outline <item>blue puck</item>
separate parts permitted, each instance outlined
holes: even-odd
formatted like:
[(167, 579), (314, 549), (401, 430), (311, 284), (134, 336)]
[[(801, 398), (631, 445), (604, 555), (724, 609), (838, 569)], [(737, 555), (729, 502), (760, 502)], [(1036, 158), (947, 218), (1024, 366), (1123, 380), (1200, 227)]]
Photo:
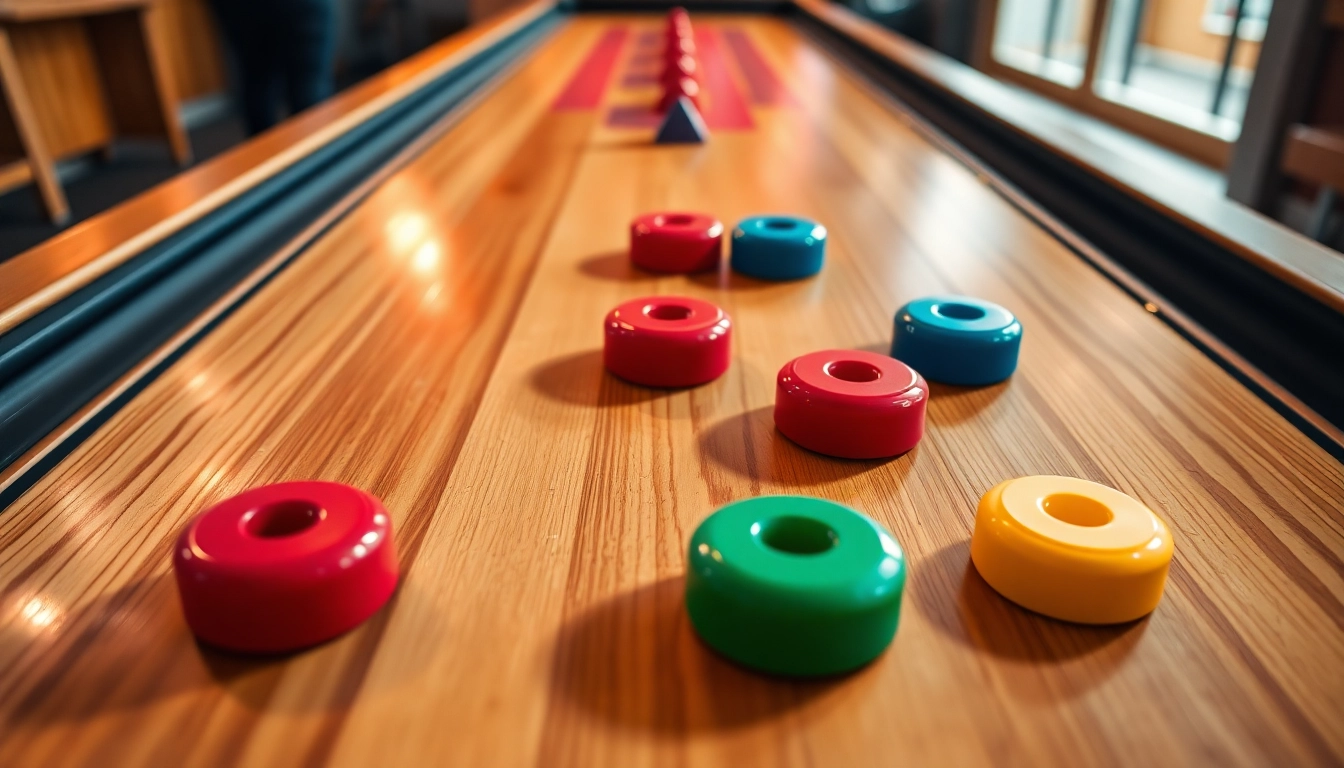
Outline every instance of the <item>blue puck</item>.
[(733, 231), (730, 266), (739, 273), (760, 279), (777, 281), (801, 279), (819, 273), (823, 263), (827, 236), (826, 228), (817, 222), (802, 218), (785, 216), (762, 216), (743, 219)]
[(930, 381), (966, 386), (984, 385), (1001, 381), (1012, 375), (1017, 364), (1023, 328), (1015, 316), (1002, 306), (983, 300), (962, 296), (934, 296), (915, 300), (901, 308), (896, 315), (891, 356), (909, 365)]

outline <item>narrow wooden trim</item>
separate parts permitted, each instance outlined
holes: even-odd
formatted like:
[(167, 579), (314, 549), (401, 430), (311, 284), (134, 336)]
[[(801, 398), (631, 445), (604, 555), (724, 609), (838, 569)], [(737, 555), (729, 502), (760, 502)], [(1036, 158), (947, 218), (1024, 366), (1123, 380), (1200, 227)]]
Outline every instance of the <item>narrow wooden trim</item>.
[(104, 14), (144, 7), (152, 4), (156, 0), (0, 0), (0, 21), (19, 22), (28, 22), (52, 19)]
[(999, 0), (980, 0), (977, 6), (973, 48), (970, 63), (974, 68), (984, 71), (994, 59), (992, 55)]
[(274, 129), (78, 225), (0, 265), (0, 334), (5, 332), (157, 242), (169, 236), (272, 177), (553, 9), (555, 0), (535, 0), (442, 41), (423, 52), (282, 123)]
[(1282, 167), (1285, 173), (1298, 179), (1344, 190), (1344, 131), (1327, 129), (1296, 123), (1289, 130), (1285, 143)]
[(1102, 48), (1102, 39), (1105, 33), (1106, 22), (1110, 14), (1112, 0), (1095, 0), (1092, 10), (1092, 15), (1089, 21), (1088, 44), (1083, 80), (1078, 88), (1089, 93), (1093, 92), (1093, 86)]
[(53, 222), (62, 223), (69, 218), (70, 212), (67, 200), (55, 171), (54, 162), (35, 120), (31, 102), (12, 44), (9, 29), (0, 24), (0, 82), (30, 169), (47, 212)]
[[(902, 69), (974, 107), (1027, 138), (1045, 146), (1124, 191), (1163, 212), (1285, 282), (1337, 311), (1344, 312), (1344, 263), (1339, 254), (1224, 197), (1186, 196), (1143, 173), (1142, 169), (1092, 151), (1086, 143), (1076, 141), (1064, 147), (1044, 137), (1034, 119), (1045, 110), (1069, 110), (1067, 106), (1005, 84), (888, 31), (838, 5), (818, 0), (793, 0), (799, 8), (825, 26), (860, 43)], [(1080, 120), (1096, 119), (1075, 114)]]

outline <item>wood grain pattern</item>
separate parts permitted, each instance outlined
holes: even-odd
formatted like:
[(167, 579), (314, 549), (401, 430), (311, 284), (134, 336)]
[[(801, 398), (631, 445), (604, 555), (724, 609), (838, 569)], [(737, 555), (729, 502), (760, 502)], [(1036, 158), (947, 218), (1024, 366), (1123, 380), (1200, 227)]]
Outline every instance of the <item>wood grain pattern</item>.
[[(567, 24), (522, 70), (130, 403), (0, 517), (0, 743), (10, 765), (974, 765), (1333, 765), (1344, 759), (1344, 511), (1344, 469), (1202, 355), (878, 102), (780, 20), (713, 16), (698, 25), (744, 27), (796, 96), (796, 106), (753, 109), (756, 131), (718, 134), (706, 147), (649, 147), (646, 133), (605, 128), (595, 113), (556, 113), (546, 108), (610, 19), (583, 16)], [(767, 492), (802, 492), (847, 502), (891, 528), (912, 564), (902, 624), (892, 648), (873, 665), (842, 679), (802, 683), (756, 677), (719, 660), (696, 641), (680, 609), (683, 548), (692, 528), (720, 503)], [(405, 581), (390, 606), (350, 635), (293, 657), (259, 661), (196, 647), (181, 620), (167, 554), (180, 525), (206, 505), (258, 483), (301, 477), (347, 481), (380, 495), (393, 514)], [(926, 440), (907, 456), (880, 462), (835, 461), (795, 448), (771, 427), (774, 371), (789, 357), (826, 346), (884, 348), (895, 308), (910, 297), (947, 290), (978, 295), (1014, 308), (1026, 326), (1022, 365), (1011, 381), (985, 389), (934, 388)], [(977, 497), (1002, 478), (1050, 471), (1104, 482), (1142, 499), (1172, 524), (1178, 548), (1166, 599), (1149, 619), (1115, 628), (1073, 627), (1021, 611), (996, 596), (968, 565), (968, 538)], [(640, 211), (666, 207), (706, 209), (730, 221), (752, 212), (787, 211), (826, 221), (833, 236), (827, 267), (816, 280), (772, 285), (734, 276), (656, 277), (632, 272), (624, 255), (626, 221)], [(606, 377), (600, 366), (601, 316), (619, 300), (647, 293), (685, 293), (720, 302), (736, 319), (734, 365), (721, 380), (688, 391), (645, 391)]]
[[(220, 92), (224, 87), (224, 59), (206, 0), (2, 0), (0, 4), (0, 21), (30, 22), (47, 20), (68, 20), (62, 25), (68, 30), (79, 26), (68, 21), (71, 16), (107, 13), (149, 7), (152, 19), (165, 45), (169, 62), (168, 66), (180, 97), (189, 99)], [(88, 45), (83, 45), (75, 50), (67, 49), (55, 54), (56, 58), (67, 62), (88, 56)]]
[[(29, 82), (21, 64), (9, 29), (0, 27), (0, 86), (8, 119), (0, 121), (12, 126), (12, 146), (6, 148), (22, 158), (21, 162), (27, 166), (27, 175), (36, 181), (40, 197), (50, 218), (58, 223), (69, 217), (69, 205), (55, 172), (53, 156), (45, 135), (46, 131), (39, 111), (34, 109)], [(4, 174), (9, 181), (18, 181), (24, 174), (12, 172)]]
[(31, 109), (51, 156), (58, 159), (94, 149), (106, 143), (113, 132), (96, 58), (87, 27), (80, 20), (69, 19), (9, 26), (19, 73), (27, 87)]
[(150, 16), (151, 22), (156, 26), (158, 39), (164, 48), (168, 72), (178, 97), (185, 101), (223, 92), (226, 88), (225, 59), (220, 37), (206, 0), (158, 0)]
[(8, 330), (156, 242), (186, 226), (306, 156), (421, 87), (548, 10), (552, 2), (537, 0), (442, 42), (237, 147), (103, 213), (87, 219), (39, 245), (0, 264), (0, 334)]

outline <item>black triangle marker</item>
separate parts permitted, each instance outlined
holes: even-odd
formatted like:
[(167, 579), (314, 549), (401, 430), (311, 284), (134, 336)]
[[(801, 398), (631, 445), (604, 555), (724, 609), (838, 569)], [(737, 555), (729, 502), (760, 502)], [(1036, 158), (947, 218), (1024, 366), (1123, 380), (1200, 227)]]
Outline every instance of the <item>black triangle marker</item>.
[(655, 144), (670, 144), (703, 143), (708, 137), (708, 130), (694, 104), (688, 97), (682, 96), (670, 107), (655, 137)]

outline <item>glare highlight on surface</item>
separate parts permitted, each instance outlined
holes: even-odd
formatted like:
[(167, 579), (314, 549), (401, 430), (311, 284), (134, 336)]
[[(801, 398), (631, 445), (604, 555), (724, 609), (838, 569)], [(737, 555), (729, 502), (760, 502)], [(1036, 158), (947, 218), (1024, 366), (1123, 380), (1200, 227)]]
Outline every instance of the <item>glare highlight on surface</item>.
[(20, 612), (23, 619), (32, 626), (38, 628), (45, 628), (51, 626), (61, 617), (62, 613), (57, 606), (39, 597), (34, 597), (25, 603)]
[(388, 221), (386, 229), (389, 242), (393, 249), (399, 251), (408, 251), (425, 238), (429, 230), (429, 223), (427, 217), (417, 213), (402, 213), (394, 216)]
[(416, 249), (412, 258), (412, 267), (421, 274), (433, 272), (438, 265), (441, 257), (441, 248), (436, 241), (426, 241)]

